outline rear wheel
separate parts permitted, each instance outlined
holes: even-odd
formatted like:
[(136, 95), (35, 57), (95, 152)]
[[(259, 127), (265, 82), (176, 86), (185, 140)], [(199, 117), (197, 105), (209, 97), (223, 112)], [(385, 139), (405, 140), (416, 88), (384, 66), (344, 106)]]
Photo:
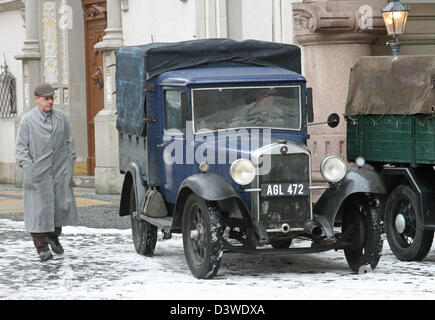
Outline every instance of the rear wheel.
[(386, 203), (385, 216), (385, 228), (388, 242), (393, 253), (399, 260), (408, 261), (422, 260), (428, 253), (431, 247), (434, 235), (433, 231), (425, 231), (423, 228), (422, 214), (419, 205), (418, 195), (409, 187), (401, 184), (392, 191)]
[(148, 256), (152, 256), (154, 252), (157, 240), (157, 227), (145, 221), (140, 219), (140, 212), (138, 212), (136, 202), (136, 196), (135, 192), (134, 185), (132, 185), (130, 195), (130, 213), (132, 232), (132, 236), (135, 249), (137, 253), (143, 255)]
[(344, 249), (345, 256), (349, 266), (355, 272), (360, 272), (360, 268), (369, 265), (373, 270), (377, 265), (381, 255), (383, 241), (381, 237), (382, 229), (380, 222), (379, 214), (376, 205), (367, 198), (362, 197), (354, 197), (350, 199), (345, 203), (343, 212), (342, 229), (343, 235), (347, 232), (350, 234), (348, 238), (353, 245)]
[(224, 228), (221, 221), (221, 212), (214, 206), (195, 194), (191, 194), (187, 199), (184, 209), (182, 226), (183, 234), (183, 241), (185, 257), (188, 265), (195, 278), (202, 279), (209, 279), (215, 276), (220, 266), (223, 252), (223, 234)]

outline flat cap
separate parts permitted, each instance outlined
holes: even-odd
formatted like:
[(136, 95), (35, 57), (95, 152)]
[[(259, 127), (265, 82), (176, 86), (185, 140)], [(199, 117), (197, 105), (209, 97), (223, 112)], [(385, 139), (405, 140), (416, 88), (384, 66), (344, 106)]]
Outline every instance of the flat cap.
[(43, 83), (39, 85), (34, 89), (34, 95), (40, 97), (45, 97), (54, 96), (54, 90), (51, 85), (50, 85), (46, 83)]

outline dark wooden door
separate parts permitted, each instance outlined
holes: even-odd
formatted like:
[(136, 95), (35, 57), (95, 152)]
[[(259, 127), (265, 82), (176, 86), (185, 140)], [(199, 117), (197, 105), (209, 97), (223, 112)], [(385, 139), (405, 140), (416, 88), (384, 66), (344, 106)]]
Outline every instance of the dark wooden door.
[(88, 139), (88, 152), (87, 167), (88, 175), (94, 175), (95, 169), (95, 137), (94, 118), (100, 110), (104, 109), (103, 66), (103, 59), (102, 52), (94, 50), (94, 45), (102, 40), (104, 35), (104, 31), (107, 27), (107, 10), (106, 1), (88, 0), (82, 0), (84, 13), (86, 68), (87, 125)]

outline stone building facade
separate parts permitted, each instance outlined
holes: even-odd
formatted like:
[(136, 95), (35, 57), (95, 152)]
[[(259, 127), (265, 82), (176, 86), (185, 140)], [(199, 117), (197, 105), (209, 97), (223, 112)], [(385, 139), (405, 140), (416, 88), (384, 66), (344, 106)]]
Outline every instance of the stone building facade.
[[(23, 102), (22, 95), (20, 94), (23, 90), (23, 78), (21, 62), (14, 59), (14, 55), (18, 53), (22, 49), (25, 36), (24, 21), (24, 1), (0, 1), (0, 66), (1, 64), (0, 74), (4, 73), (4, 67), (7, 65), (9, 71), (16, 79), (17, 108), (19, 112), (23, 110), (22, 106)], [(15, 144), (15, 116), (2, 116), (0, 119), (0, 183), (15, 183)]]
[[(115, 52), (120, 46), (210, 38), (254, 39), (297, 44), (303, 49), (303, 72), (313, 90), (316, 121), (324, 121), (330, 112), (343, 113), (350, 69), (361, 55), (391, 55), (390, 49), (384, 45), (387, 40), (380, 10), (388, 0), (331, 1), (257, 0), (0, 0), (0, 55), (4, 52), (9, 68), (17, 79), (18, 114), (15, 118), (0, 119), (0, 183), (21, 183), (21, 171), (15, 166), (14, 149), (16, 131), (22, 115), (33, 107), (33, 88), (41, 81), (50, 82), (57, 90), (55, 107), (65, 111), (70, 121), (77, 144), (76, 182), (78, 186), (90, 179), (99, 193), (119, 193), (122, 182), (118, 167), (118, 136), (115, 127), (116, 115)], [(435, 53), (435, 0), (409, 0), (411, 9), (401, 51), (402, 54), (420, 54)], [(339, 128), (331, 129), (326, 126), (313, 126), (310, 130), (311, 137), (309, 146), (314, 155), (313, 168), (318, 168), (322, 159), (329, 154), (335, 153), (345, 157), (345, 126), (343, 121)], [(319, 171), (315, 170), (316, 181), (321, 181)]]

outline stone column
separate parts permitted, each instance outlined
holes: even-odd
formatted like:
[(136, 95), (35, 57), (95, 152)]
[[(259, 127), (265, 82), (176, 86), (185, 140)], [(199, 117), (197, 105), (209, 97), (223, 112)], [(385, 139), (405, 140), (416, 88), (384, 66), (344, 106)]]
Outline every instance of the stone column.
[[(40, 63), (41, 57), (39, 39), (38, 6), (38, 1), (32, 0), (25, 0), (25, 36), (24, 45), (22, 51), (15, 56), (15, 59), (22, 61), (23, 75), (23, 110), (18, 110), (19, 112), (15, 122), (15, 136), (23, 115), (23, 114), (31, 110), (35, 106), (33, 92), (34, 88), (39, 84), (41, 76), (41, 67)], [(15, 174), (16, 187), (21, 187), (23, 180), (23, 171), (17, 167)]]
[(98, 113), (94, 119), (95, 127), (95, 153), (96, 157), (95, 180), (95, 187), (96, 193), (105, 194), (116, 194), (121, 192), (123, 177), (119, 172), (118, 135), (116, 127), (116, 110), (115, 79), (116, 67), (115, 52), (123, 45), (122, 32), (121, 9), (121, 0), (107, 0), (107, 27), (102, 42), (97, 43), (94, 47), (95, 50), (101, 50), (103, 54), (104, 82), (104, 108)]
[(330, 128), (325, 124), (309, 127), (310, 138), (308, 146), (313, 156), (313, 182), (319, 182), (323, 181), (319, 168), (322, 160), (328, 155), (337, 154), (346, 160), (346, 146), (345, 142), (346, 124), (343, 117), (347, 96), (350, 69), (358, 60), (360, 56), (371, 56), (371, 44), (381, 33), (385, 33), (385, 27), (380, 11), (386, 2), (382, 0), (368, 0), (364, 1), (331, 1), (312, 3), (293, 3), (293, 26), (295, 43), (303, 46), (304, 74), (307, 80), (307, 86), (313, 88), (313, 98), (315, 122), (325, 122), (329, 114), (335, 112), (340, 115), (340, 125), (334, 129)]
[(41, 57), (39, 41), (38, 7), (38, 2), (34, 0), (25, 0), (25, 37), (24, 46), (21, 52), (15, 56), (15, 59), (22, 61), (23, 71), (23, 85), (24, 95), (23, 93), (24, 100), (22, 114), (29, 111), (34, 106), (33, 99), (33, 89), (40, 81), (40, 63)]

